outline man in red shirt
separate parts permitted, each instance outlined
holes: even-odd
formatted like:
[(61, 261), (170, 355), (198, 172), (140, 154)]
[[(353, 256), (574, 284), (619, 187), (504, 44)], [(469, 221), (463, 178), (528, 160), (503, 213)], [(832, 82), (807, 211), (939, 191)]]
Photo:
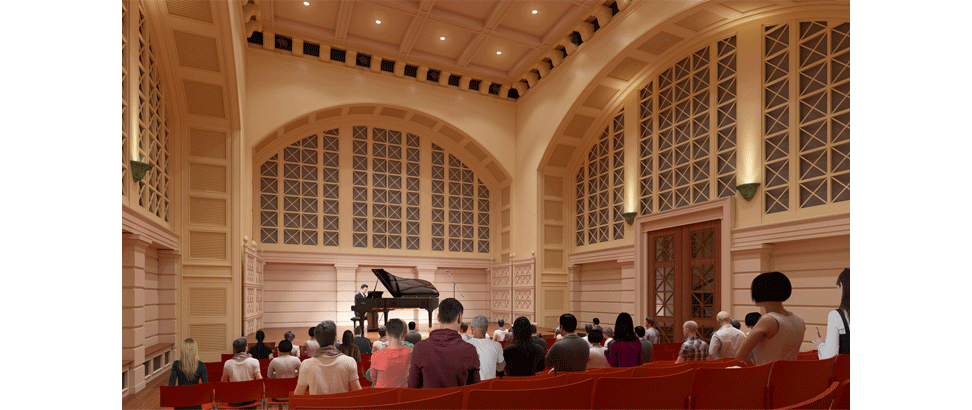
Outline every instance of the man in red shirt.
[(438, 306), (438, 316), (439, 328), (431, 331), (428, 338), (416, 344), (412, 351), (408, 380), (408, 388), (441, 388), (461, 386), (480, 382), (479, 372), (480, 364), (476, 347), (463, 341), (458, 331), (462, 320), (463, 306), (459, 301), (453, 298), (446, 298)]

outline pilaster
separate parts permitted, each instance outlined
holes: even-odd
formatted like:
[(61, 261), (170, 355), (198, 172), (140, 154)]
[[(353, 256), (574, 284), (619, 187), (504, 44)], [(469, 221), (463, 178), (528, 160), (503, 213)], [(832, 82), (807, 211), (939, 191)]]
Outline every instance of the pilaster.
[(354, 294), (358, 291), (356, 281), (358, 265), (350, 263), (340, 263), (334, 265), (336, 273), (336, 312), (338, 312), (334, 320), (338, 326), (352, 326), (351, 318), (354, 314), (349, 308), (354, 305)]
[(176, 304), (178, 299), (177, 288), (178, 269), (181, 256), (181, 252), (177, 250), (158, 250), (159, 279), (158, 288), (159, 310), (159, 343), (172, 343), (178, 348), (181, 340), (177, 332), (176, 322), (177, 314), (177, 308)]
[(145, 259), (146, 251), (151, 242), (136, 234), (122, 234), (122, 273), (123, 277), (122, 286), (122, 338), (123, 360), (132, 360), (131, 369), (129, 373), (129, 393), (137, 393), (145, 387), (145, 369), (144, 365), (145, 357), (145, 348), (144, 344), (145, 334)]

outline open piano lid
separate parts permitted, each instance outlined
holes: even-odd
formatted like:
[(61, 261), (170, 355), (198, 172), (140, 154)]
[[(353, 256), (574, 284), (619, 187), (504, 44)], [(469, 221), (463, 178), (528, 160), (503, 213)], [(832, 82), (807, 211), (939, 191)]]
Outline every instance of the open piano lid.
[(383, 269), (377, 268), (371, 270), (393, 297), (412, 297), (416, 296), (425, 297), (438, 297), (439, 293), (435, 287), (429, 282), (424, 280), (403, 278), (392, 275)]

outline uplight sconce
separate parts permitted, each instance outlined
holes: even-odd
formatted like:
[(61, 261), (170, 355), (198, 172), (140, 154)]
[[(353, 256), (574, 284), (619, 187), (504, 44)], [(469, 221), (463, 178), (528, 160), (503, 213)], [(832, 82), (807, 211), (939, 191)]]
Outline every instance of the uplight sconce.
[(131, 163), (132, 175), (134, 182), (138, 182), (143, 179), (147, 171), (151, 170), (154, 167), (150, 164), (136, 160), (131, 160), (130, 163)]
[(750, 183), (744, 184), (736, 186), (737, 191), (741, 194), (744, 199), (748, 201), (752, 200), (760, 184), (759, 182), (754, 182)]
[(637, 214), (637, 212), (631, 211), (629, 212), (625, 212), (621, 214), (628, 225), (632, 225), (635, 217)]

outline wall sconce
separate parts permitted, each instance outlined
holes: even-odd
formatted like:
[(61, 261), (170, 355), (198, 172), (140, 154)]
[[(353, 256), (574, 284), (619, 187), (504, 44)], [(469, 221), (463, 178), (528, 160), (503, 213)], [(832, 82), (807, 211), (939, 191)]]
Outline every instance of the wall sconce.
[(753, 182), (751, 183), (743, 184), (736, 187), (737, 191), (742, 195), (745, 200), (750, 201), (754, 197), (757, 190), (760, 184), (759, 182)]
[(131, 163), (132, 175), (134, 182), (138, 182), (143, 179), (147, 171), (148, 171), (154, 167), (150, 164), (135, 160), (131, 160), (130, 163)]
[(630, 212), (626, 212), (621, 214), (628, 225), (632, 225), (635, 217), (637, 214), (637, 212), (632, 211)]

